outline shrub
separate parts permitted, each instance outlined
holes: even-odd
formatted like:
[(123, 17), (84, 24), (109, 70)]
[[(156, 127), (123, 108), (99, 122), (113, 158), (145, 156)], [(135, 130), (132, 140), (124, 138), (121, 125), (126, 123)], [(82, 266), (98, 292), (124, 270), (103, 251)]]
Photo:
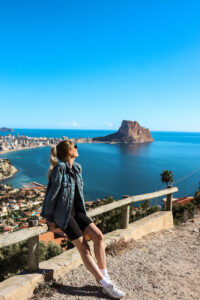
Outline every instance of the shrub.
[[(28, 264), (27, 265), (28, 259), (28, 240), (23, 241), (0, 249), (0, 281), (2, 281), (10, 277), (23, 271), (23, 270), (27, 270)], [(39, 241), (39, 262), (46, 260), (59, 254), (62, 252), (60, 245), (58, 245), (52, 242), (49, 242), (47, 246), (46, 246), (44, 241)]]
[(198, 198), (194, 198), (190, 203), (182, 204), (177, 204), (172, 207), (173, 218), (174, 220), (174, 224), (177, 225), (180, 223), (188, 221), (186, 220), (192, 218), (193, 218), (196, 213), (197, 213), (200, 208), (200, 203)]

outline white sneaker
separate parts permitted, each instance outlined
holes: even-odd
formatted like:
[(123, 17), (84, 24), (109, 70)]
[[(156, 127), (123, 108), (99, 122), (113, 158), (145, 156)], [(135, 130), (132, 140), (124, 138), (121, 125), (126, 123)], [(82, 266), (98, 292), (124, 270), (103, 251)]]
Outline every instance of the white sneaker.
[(127, 294), (117, 288), (117, 287), (112, 281), (107, 287), (103, 287), (102, 291), (106, 294), (107, 294), (116, 299), (119, 299), (125, 296)]

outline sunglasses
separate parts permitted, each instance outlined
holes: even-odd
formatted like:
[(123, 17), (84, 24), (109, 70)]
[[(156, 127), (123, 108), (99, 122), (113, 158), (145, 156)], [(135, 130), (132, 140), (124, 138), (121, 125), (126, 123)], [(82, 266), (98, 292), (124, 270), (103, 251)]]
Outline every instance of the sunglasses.
[(78, 149), (76, 148), (78, 148), (76, 143), (75, 145), (74, 143), (74, 148)]

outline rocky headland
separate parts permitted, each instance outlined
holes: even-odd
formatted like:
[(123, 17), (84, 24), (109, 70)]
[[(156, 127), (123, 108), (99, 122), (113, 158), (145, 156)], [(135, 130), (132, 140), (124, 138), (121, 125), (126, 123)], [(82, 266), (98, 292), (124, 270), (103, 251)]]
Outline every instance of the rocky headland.
[(18, 170), (14, 167), (8, 159), (0, 159), (0, 180), (6, 179), (13, 176)]
[(139, 125), (140, 124), (136, 121), (131, 121), (123, 120), (120, 127), (117, 132), (103, 137), (96, 137), (91, 140), (94, 141), (106, 142), (125, 143), (140, 143), (153, 142), (154, 140), (151, 135), (150, 131), (146, 128)]
[(5, 127), (1, 127), (0, 130), (0, 132), (14, 132), (14, 129), (7, 128)]

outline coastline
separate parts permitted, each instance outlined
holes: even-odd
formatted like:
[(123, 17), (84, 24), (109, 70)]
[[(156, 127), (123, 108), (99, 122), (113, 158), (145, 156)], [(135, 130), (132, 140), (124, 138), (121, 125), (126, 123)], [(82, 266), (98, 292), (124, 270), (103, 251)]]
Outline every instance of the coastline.
[[(24, 148), (24, 147), (19, 149), (5, 150), (0, 152), (0, 156), (7, 153), (12, 152), (26, 150), (36, 148), (46, 147), (50, 147), (52, 145), (41, 145), (43, 146), (39, 145), (41, 146), (35, 146)], [(78, 143), (91, 143), (89, 144), (94, 143), (104, 143), (111, 144), (115, 144), (115, 142), (107, 142), (99, 141), (91, 142), (87, 142), (83, 141), (85, 142), (75, 142)]]
[[(121, 142), (105, 141), (92, 141), (92, 142), (90, 141), (86, 142), (88, 141), (81, 142), (83, 141), (76, 141), (76, 143), (78, 143), (85, 144), (83, 143), (91, 144), (96, 143), (103, 144), (101, 143), (108, 144), (129, 144), (133, 145), (140, 144), (149, 143), (149, 142), (133, 143)], [(41, 145), (43, 146), (39, 145), (41, 146), (35, 146), (24, 148), (25, 147), (18, 149), (16, 149), (0, 151), (0, 156), (7, 153), (12, 152), (26, 150), (36, 148), (47, 147), (51, 147), (51, 145)]]
[[(24, 148), (8, 150), (5, 150), (0, 152), (0, 156), (7, 153), (12, 152), (26, 150), (36, 148), (46, 147), (50, 147), (52, 145), (44, 145), (40, 146), (36, 146)], [(83, 141), (85, 142), (75, 142), (78, 143), (82, 143), (80, 144), (88, 143), (86, 144), (90, 143), (89, 144), (95, 143), (99, 143), (114, 144), (118, 144), (118, 142), (113, 142), (103, 141), (87, 142)]]
[(2, 151), (0, 152), (0, 156), (7, 153), (12, 152), (24, 150), (35, 148), (48, 147), (50, 146), (44, 145), (42, 146), (36, 146), (24, 148), (16, 149)]

